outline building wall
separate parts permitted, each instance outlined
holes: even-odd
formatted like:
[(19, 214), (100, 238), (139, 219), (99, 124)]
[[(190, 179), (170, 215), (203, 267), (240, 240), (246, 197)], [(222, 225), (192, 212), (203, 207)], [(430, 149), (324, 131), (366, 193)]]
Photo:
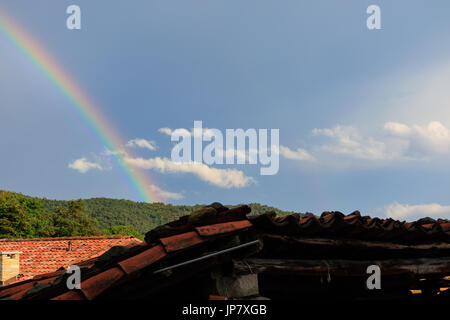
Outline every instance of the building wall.
[(19, 254), (1, 254), (0, 257), (0, 284), (2, 284), (7, 281), (17, 276), (20, 272), (19, 263), (20, 259), (19, 258)]

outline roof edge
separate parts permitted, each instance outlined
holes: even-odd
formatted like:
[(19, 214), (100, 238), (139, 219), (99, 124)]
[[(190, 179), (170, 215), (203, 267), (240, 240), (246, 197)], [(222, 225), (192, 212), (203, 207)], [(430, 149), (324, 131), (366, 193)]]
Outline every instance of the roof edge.
[(142, 242), (143, 241), (133, 236), (123, 235), (114, 235), (112, 236), (86, 236), (64, 237), (56, 237), (34, 238), (8, 238), (0, 239), (0, 242), (16, 242), (37, 241), (50, 241), (73, 240), (94, 240), (117, 239), (135, 239)]

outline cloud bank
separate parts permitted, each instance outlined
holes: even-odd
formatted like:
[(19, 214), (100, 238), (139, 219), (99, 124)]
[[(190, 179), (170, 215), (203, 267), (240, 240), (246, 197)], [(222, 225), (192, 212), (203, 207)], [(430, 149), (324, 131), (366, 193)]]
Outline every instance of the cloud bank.
[(166, 190), (164, 190), (157, 186), (152, 184), (148, 186), (149, 190), (153, 193), (154, 193), (161, 198), (166, 199), (178, 200), (183, 198), (183, 195), (179, 193), (170, 192)]
[(420, 218), (426, 217), (443, 218), (450, 218), (450, 206), (443, 206), (439, 204), (435, 203), (427, 204), (411, 205), (405, 204), (394, 203), (385, 207), (384, 210), (386, 217), (395, 219), (400, 220), (414, 220)]
[(163, 173), (190, 173), (195, 175), (202, 180), (219, 187), (224, 188), (242, 188), (256, 182), (253, 178), (245, 175), (242, 171), (235, 169), (219, 169), (210, 167), (202, 163), (191, 162), (187, 163), (182, 163), (174, 162), (167, 158), (163, 158), (159, 157), (146, 159), (142, 158), (134, 158), (128, 157), (124, 160), (132, 166), (144, 169), (153, 169)]
[(342, 126), (338, 125), (333, 128), (317, 129), (313, 129), (312, 134), (315, 136), (324, 136), (331, 140), (330, 144), (319, 145), (317, 149), (330, 153), (346, 155), (355, 158), (369, 160), (382, 160), (391, 159), (395, 156), (388, 151), (384, 142), (376, 140), (371, 137), (365, 137), (361, 136), (357, 129), (351, 126)]
[(449, 154), (450, 150), (450, 130), (438, 121), (433, 121), (425, 126), (415, 125), (409, 126), (405, 124), (396, 122), (389, 122), (385, 124), (384, 128), (387, 133), (394, 137), (401, 139), (406, 143), (406, 147), (404, 151), (405, 154), (416, 158), (429, 158), (436, 155)]
[(385, 161), (408, 160), (427, 160), (436, 157), (446, 155), (450, 155), (450, 130), (438, 121), (433, 121), (425, 125), (409, 125), (398, 122), (386, 122), (383, 127), (383, 130), (378, 131), (378, 138), (368, 137), (361, 135), (357, 128), (350, 126), (342, 126), (338, 125), (332, 128), (314, 129), (312, 131), (313, 136), (321, 136), (327, 138), (330, 143), (316, 144), (314, 150), (328, 153), (345, 155), (351, 158), (362, 160), (380, 160)]

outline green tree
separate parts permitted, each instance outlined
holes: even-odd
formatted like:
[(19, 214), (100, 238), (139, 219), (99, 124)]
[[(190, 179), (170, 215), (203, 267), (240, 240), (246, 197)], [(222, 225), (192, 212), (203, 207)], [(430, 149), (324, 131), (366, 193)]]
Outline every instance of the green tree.
[(0, 195), (0, 238), (37, 237), (43, 237), (51, 235), (52, 231), (52, 226), (48, 219), (48, 214), (44, 213), (41, 207), (41, 203), (38, 199), (26, 197), (20, 194), (8, 192), (2, 192)]
[[(111, 234), (127, 234), (135, 236), (138, 234), (142, 236), (147, 232), (162, 224), (178, 219), (182, 216), (188, 215), (203, 206), (199, 204), (191, 206), (183, 205), (175, 205), (159, 203), (146, 203), (120, 199), (94, 198), (75, 201), (69, 201), (42, 199), (35, 198), (12, 192), (0, 192), (0, 237), (43, 237), (96, 235), (102, 233)], [(294, 213), (251, 202), (252, 214), (259, 214), (272, 211), (281, 216)], [(131, 225), (135, 231), (128, 229)]]
[(139, 239), (143, 240), (143, 235), (136, 231), (132, 225), (117, 225), (113, 226), (110, 226), (110, 227), (103, 230), (104, 235), (124, 235), (133, 236)]
[(95, 220), (89, 217), (82, 214), (82, 203), (81, 199), (76, 201), (69, 201), (67, 204), (67, 208), (57, 208), (55, 213), (53, 217), (54, 233), (54, 237), (83, 236), (89, 236), (102, 235), (101, 230), (97, 228)]

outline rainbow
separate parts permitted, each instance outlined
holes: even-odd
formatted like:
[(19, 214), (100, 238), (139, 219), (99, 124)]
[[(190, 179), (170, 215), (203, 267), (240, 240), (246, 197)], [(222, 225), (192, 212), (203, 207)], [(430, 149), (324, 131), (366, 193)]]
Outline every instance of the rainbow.
[(160, 201), (160, 199), (152, 187), (153, 183), (148, 178), (146, 174), (141, 171), (131, 168), (126, 162), (121, 151), (124, 145), (123, 140), (101, 112), (99, 107), (84, 93), (55, 60), (55, 59), (38, 44), (21, 28), (10, 18), (0, 11), (0, 33), (4, 34), (8, 40), (12, 43), (46, 76), (65, 97), (69, 101), (71, 106), (79, 116), (83, 119), (100, 142), (104, 146), (110, 151), (125, 177), (130, 184), (140, 200), (146, 202)]

